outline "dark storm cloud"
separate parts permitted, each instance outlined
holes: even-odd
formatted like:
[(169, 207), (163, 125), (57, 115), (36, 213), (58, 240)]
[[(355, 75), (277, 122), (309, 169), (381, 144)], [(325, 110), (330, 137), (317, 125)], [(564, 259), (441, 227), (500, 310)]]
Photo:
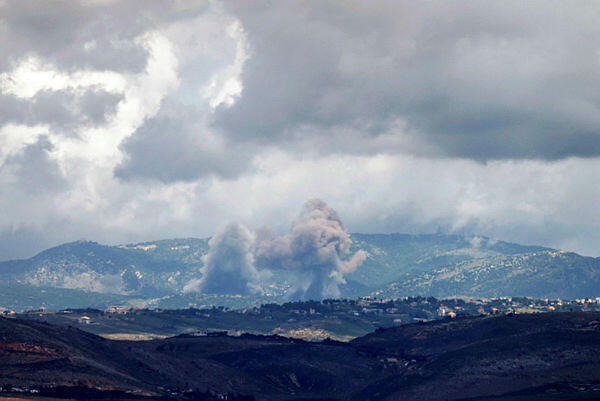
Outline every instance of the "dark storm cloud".
[(119, 179), (128, 180), (143, 178), (159, 180), (163, 182), (190, 181), (208, 175), (215, 175), (222, 178), (233, 178), (245, 171), (250, 163), (252, 153), (248, 146), (242, 148), (236, 143), (223, 143), (221, 138), (213, 138), (217, 143), (210, 144), (206, 137), (208, 128), (199, 120), (200, 112), (180, 104), (171, 112), (163, 112), (147, 121), (129, 138), (123, 143), (122, 148), (127, 155), (125, 159), (115, 170), (115, 174)]
[(28, 1), (0, 1), (0, 46), (3, 50), (3, 56), (0, 62), (0, 70), (6, 70), (10, 64), (27, 55), (34, 54), (57, 65), (61, 69), (71, 70), (86, 68), (91, 69), (121, 71), (140, 71), (145, 65), (147, 56), (144, 48), (133, 40), (144, 32), (154, 29), (170, 21), (192, 17), (205, 10), (206, 2), (193, 0), (182, 2), (151, 0), (142, 3), (131, 1), (96, 1), (76, 2), (68, 0), (32, 0)]
[[(573, 156), (592, 157), (600, 154), (600, 70), (597, 43), (592, 39), (600, 34), (590, 6), (584, 3), (534, 2), (526, 5), (516, 2), (493, 3), (454, 1), (438, 4), (405, 1), (347, 2), (328, 0), (316, 2), (223, 2), (227, 11), (240, 20), (249, 50), (240, 78), (243, 90), (233, 105), (221, 104), (214, 114), (204, 103), (202, 89), (213, 72), (196, 52), (203, 47), (184, 47), (198, 38), (193, 36), (174, 45), (181, 46), (179, 75), (180, 89), (164, 98), (161, 109), (120, 146), (126, 158), (115, 170), (115, 175), (123, 180), (150, 179), (166, 182), (189, 181), (208, 176), (230, 179), (249, 172), (254, 157), (266, 149), (280, 148), (295, 154), (357, 154), (406, 153), (420, 156), (469, 158), (478, 160), (538, 158), (557, 159)], [(50, 40), (38, 53), (75, 66), (107, 67), (94, 60), (97, 56), (115, 70), (140, 69), (144, 64), (128, 65), (131, 45), (145, 57), (143, 48), (131, 40), (144, 31), (201, 13), (203, 4), (151, 2), (144, 9), (119, 2), (101, 5), (75, 5), (59, 16), (52, 13), (45, 19), (32, 14), (29, 6), (12, 6), (11, 30), (31, 29), (28, 41), (56, 18), (76, 26), (76, 38), (64, 39), (65, 46), (54, 49)], [(218, 45), (231, 58), (231, 43)], [(44, 40), (19, 47), (43, 46)], [(205, 140), (208, 131), (218, 144)], [(21, 25), (12, 27), (20, 17), (25, 20)], [(97, 117), (107, 115), (98, 106)], [(185, 106), (178, 102), (179, 97), (186, 97)], [(199, 80), (199, 71), (207, 76)], [(65, 112), (57, 110), (57, 119)]]
[[(41, 136), (33, 143), (26, 146), (21, 152), (9, 156), (0, 163), (0, 207), (4, 212), (0, 220), (0, 250), (1, 260), (20, 257), (28, 257), (48, 246), (56, 244), (56, 235), (63, 241), (65, 237), (60, 234), (69, 224), (53, 214), (57, 204), (57, 196), (71, 188), (71, 184), (62, 174), (58, 165), (49, 155), (53, 148), (46, 136)], [(45, 227), (48, 221), (53, 222)]]
[(254, 265), (254, 259), (252, 253), (252, 249), (254, 238), (248, 229), (237, 223), (232, 223), (223, 227), (209, 242), (209, 251), (203, 258), (204, 265), (201, 270), (202, 278), (198, 280), (193, 280), (185, 286), (184, 291), (188, 292), (197, 291), (214, 294), (262, 294), (263, 290), (260, 286), (260, 276)]
[(351, 239), (336, 212), (319, 199), (313, 199), (306, 202), (299, 217), (292, 225), (292, 232), (288, 235), (279, 238), (269, 228), (264, 228), (258, 231), (256, 239), (255, 252), (258, 265), (269, 269), (287, 269), (295, 273), (297, 280), (296, 284), (289, 295), (290, 299), (321, 299), (325, 297), (339, 297), (340, 293), (338, 286), (345, 283), (343, 275), (355, 270), (366, 258), (364, 251), (359, 251), (348, 260), (343, 260), (350, 252)]
[[(243, 91), (241, 98), (230, 108), (221, 107), (216, 117), (216, 124), (241, 141), (265, 143), (292, 142), (313, 137), (319, 141), (341, 127), (360, 127), (366, 136), (375, 139), (380, 135), (394, 133), (394, 123), (403, 120), (411, 136), (417, 136), (439, 155), (477, 159), (590, 157), (600, 155), (600, 70), (597, 38), (600, 33), (596, 5), (592, 3), (551, 1), (515, 2), (452, 1), (440, 3), (400, 1), (332, 1), (313, 2), (284, 1), (278, 2), (226, 2), (229, 8), (242, 22), (252, 51), (242, 73)], [(401, 142), (393, 147), (368, 148), (367, 152), (420, 152)], [(337, 149), (355, 152), (364, 143), (341, 140)]]
[(103, 124), (114, 113), (119, 102), (123, 99), (123, 95), (112, 93), (93, 87), (81, 93), (70, 90), (52, 91), (40, 91), (30, 99), (24, 99), (11, 95), (0, 95), (0, 118), (3, 123), (9, 123), (29, 125), (47, 124), (60, 132), (71, 132), (78, 127)]
[(26, 146), (22, 153), (14, 156), (8, 157), (4, 163), (0, 165), (0, 169), (9, 169), (13, 171), (14, 177), (21, 187), (25, 190), (27, 194), (32, 196), (57, 192), (66, 188), (68, 184), (62, 175), (55, 161), (49, 158), (48, 152), (52, 150), (52, 146), (46, 137), (41, 137), (36, 143)]
[(108, 116), (113, 115), (115, 112), (118, 104), (124, 97), (120, 94), (116, 94), (98, 89), (86, 91), (79, 99), (79, 114), (85, 118), (85, 120), (93, 125), (100, 125), (106, 122)]

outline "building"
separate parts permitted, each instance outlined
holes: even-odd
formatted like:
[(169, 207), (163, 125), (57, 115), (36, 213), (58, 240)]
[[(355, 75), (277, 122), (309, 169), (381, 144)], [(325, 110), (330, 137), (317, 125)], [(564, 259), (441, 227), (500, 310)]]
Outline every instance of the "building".
[(117, 305), (115, 305), (108, 309), (106, 312), (111, 313), (125, 314), (131, 311), (127, 308), (123, 308)]

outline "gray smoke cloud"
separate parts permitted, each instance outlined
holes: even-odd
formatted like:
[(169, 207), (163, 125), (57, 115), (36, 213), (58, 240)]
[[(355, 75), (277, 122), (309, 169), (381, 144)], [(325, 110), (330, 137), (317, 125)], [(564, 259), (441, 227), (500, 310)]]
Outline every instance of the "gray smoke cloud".
[(202, 278), (190, 281), (184, 288), (184, 292), (200, 292), (216, 294), (232, 294), (253, 295), (262, 294), (263, 290), (260, 286), (260, 275), (255, 266), (252, 251), (254, 237), (250, 231), (242, 225), (237, 223), (231, 223), (221, 228), (209, 242), (210, 249), (203, 259), (204, 265), (201, 270)]
[(336, 212), (320, 199), (313, 199), (306, 202), (298, 219), (293, 223), (291, 233), (287, 235), (279, 237), (269, 228), (263, 228), (257, 231), (255, 246), (255, 252), (257, 264), (263, 267), (271, 269), (287, 269), (295, 273), (297, 282), (288, 296), (292, 299), (319, 299), (340, 296), (339, 284), (345, 284), (344, 274), (354, 271), (365, 259), (367, 255), (364, 251), (358, 251), (349, 259), (345, 260), (350, 251), (351, 239)]

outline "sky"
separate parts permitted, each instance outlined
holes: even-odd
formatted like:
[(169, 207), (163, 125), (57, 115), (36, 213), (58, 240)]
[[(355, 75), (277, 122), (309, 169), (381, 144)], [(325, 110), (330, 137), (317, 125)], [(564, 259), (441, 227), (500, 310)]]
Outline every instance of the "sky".
[(600, 251), (600, 61), (600, 5), (587, 1), (377, 1), (329, 0), (307, 1), (95, 0), (0, 0), (0, 259), (28, 257), (50, 246), (82, 238), (110, 244), (178, 237), (209, 237), (227, 223), (238, 222), (254, 230), (265, 225), (286, 233), (306, 200), (318, 197), (335, 209), (349, 232), (386, 233), (396, 232), (477, 234), (520, 243), (544, 245), (599, 257)]

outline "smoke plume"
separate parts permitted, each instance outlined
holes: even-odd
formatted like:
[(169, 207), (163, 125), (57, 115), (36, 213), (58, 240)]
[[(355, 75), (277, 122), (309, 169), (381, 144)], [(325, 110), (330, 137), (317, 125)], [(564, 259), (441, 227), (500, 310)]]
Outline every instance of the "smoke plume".
[(355, 270), (365, 259), (367, 255), (364, 251), (359, 251), (348, 260), (343, 260), (350, 252), (351, 240), (336, 212), (319, 199), (313, 199), (305, 203), (298, 219), (293, 223), (291, 233), (280, 238), (270, 229), (264, 228), (257, 231), (255, 246), (256, 263), (262, 267), (273, 269), (287, 269), (294, 272), (297, 282), (290, 295), (291, 299), (320, 299), (328, 297), (340, 297), (339, 285), (345, 283), (343, 275)]
[(252, 254), (252, 248), (254, 237), (250, 231), (242, 225), (237, 223), (230, 223), (218, 231), (209, 242), (209, 251), (203, 258), (204, 265), (201, 270), (202, 278), (190, 281), (184, 288), (184, 292), (200, 292), (216, 294), (234, 294), (251, 295), (264, 294), (260, 284), (260, 275), (254, 264), (254, 258)]

